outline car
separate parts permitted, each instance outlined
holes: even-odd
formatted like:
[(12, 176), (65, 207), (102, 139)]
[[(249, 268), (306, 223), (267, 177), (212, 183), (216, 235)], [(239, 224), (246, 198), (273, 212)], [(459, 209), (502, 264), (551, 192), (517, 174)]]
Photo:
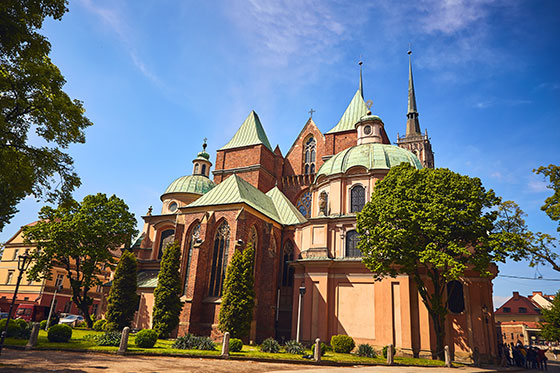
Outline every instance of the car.
[(61, 324), (66, 324), (73, 327), (77, 326), (78, 323), (83, 321), (85, 320), (83, 316), (77, 315), (72, 315), (70, 314), (65, 317), (60, 319), (59, 322)]

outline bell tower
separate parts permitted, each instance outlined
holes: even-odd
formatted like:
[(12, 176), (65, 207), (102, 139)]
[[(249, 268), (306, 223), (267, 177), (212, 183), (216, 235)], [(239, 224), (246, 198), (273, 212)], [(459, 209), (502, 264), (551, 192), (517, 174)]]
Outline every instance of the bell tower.
[(407, 116), (406, 133), (404, 137), (397, 136), (397, 145), (400, 147), (408, 150), (415, 154), (425, 168), (434, 168), (434, 156), (429, 138), (426, 129), (424, 134), (421, 133), (418, 116), (413, 79), (411, 59), (412, 50), (409, 50), (409, 75), (408, 98), (408, 109)]

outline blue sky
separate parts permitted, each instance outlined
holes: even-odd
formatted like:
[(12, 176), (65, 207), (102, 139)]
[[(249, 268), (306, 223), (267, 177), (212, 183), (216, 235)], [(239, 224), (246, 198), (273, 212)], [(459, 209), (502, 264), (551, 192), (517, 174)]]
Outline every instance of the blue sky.
[[(64, 89), (74, 98), (81, 99), (94, 126), (87, 130), (87, 143), (69, 148), (83, 184), (75, 193), (77, 200), (88, 194), (102, 192), (122, 197), (139, 219), (152, 204), (157, 212), (161, 206), (159, 196), (175, 178), (191, 173), (192, 161), (206, 136), (213, 161), (217, 150), (229, 140), (252, 109), (258, 113), (272, 145), (279, 144), (284, 155), (307, 120), (310, 108), (316, 110), (312, 118), (324, 133), (335, 125), (358, 87), (358, 62), (362, 54), (365, 98), (373, 101), (372, 112), (382, 117), (391, 140), (405, 132), (407, 88), (408, 43), (412, 43), (415, 84), (421, 128), (429, 130), (437, 166), (482, 179), (485, 186), (504, 198), (515, 200), (528, 214), (530, 229), (556, 234), (555, 226), (538, 207), (551, 192), (531, 169), (560, 161), (560, 77), (558, 40), (560, 36), (560, 2), (539, 0), (374, 1), (266, 0), (240, 1), (135, 1), (73, 0), (62, 21), (47, 21), (43, 30), (53, 45), (52, 58), (68, 81)], [(527, 295), (533, 290), (557, 292), (560, 282), (519, 280), (496, 278), (494, 291), (497, 305), (515, 290)], [(7, 241), (21, 225), (35, 220), (42, 204), (29, 197), (19, 205), (20, 211), (0, 234), (0, 241)], [(499, 266), (502, 274), (533, 277), (536, 271), (525, 263), (510, 263)], [(545, 278), (560, 278), (560, 274), (546, 268), (538, 268)]]

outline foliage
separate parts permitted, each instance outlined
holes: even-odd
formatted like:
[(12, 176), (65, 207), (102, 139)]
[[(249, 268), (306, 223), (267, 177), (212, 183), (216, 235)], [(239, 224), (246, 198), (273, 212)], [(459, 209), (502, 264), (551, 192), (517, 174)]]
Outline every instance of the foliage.
[(19, 325), (21, 329), (25, 329), (29, 327), (29, 326), (28, 322), (23, 319), (14, 319), (16, 320), (12, 320)]
[(254, 249), (249, 242), (243, 251), (236, 250), (227, 269), (224, 285), (222, 301), (219, 316), (219, 323), (218, 328), (224, 332), (230, 332), (231, 336), (237, 338), (247, 337), (249, 334), (253, 313), (255, 293), (253, 272), (254, 264)]
[(154, 346), (157, 341), (158, 333), (154, 330), (149, 329), (145, 329), (136, 333), (135, 339), (135, 343), (137, 347), (144, 348), (150, 348), (154, 347)]
[(290, 340), (285, 343), (285, 347), (284, 348), (287, 353), (300, 355), (305, 353), (305, 349), (303, 345), (299, 342), (295, 340)]
[[(47, 39), (37, 32), (46, 18), (60, 20), (66, 11), (67, 0), (3, 0), (0, 4), (0, 204), (0, 231), (17, 211), (16, 205), (29, 194), (51, 203), (69, 199), (73, 190), (80, 185), (80, 179), (74, 171), (72, 158), (64, 151), (71, 143), (85, 143), (84, 129), (93, 124), (85, 117), (82, 102), (70, 98), (62, 89), (66, 82), (59, 69), (49, 58), (51, 46)], [(36, 136), (40, 141), (29, 141)]]
[(172, 330), (178, 326), (180, 313), (183, 305), (180, 300), (181, 292), (181, 278), (179, 270), (180, 264), (180, 246), (178, 242), (174, 241), (165, 248), (160, 267), (160, 271), (158, 277), (158, 283), (154, 291), (153, 324), (153, 329), (157, 331), (160, 338), (167, 338)]
[(545, 202), (541, 209), (543, 211), (548, 215), (551, 220), (559, 222), (558, 223), (557, 231), (560, 232), (560, 166), (551, 164), (547, 166), (542, 166), (535, 170), (532, 170), (537, 174), (541, 174), (549, 178), (549, 183), (546, 188), (552, 189), (554, 193), (553, 195), (545, 199)]
[(48, 340), (51, 342), (67, 342), (71, 339), (72, 335), (72, 329), (70, 326), (63, 324), (58, 324), (51, 326), (48, 330)]
[(180, 349), (195, 349), (198, 347), (199, 337), (196, 336), (191, 334), (186, 334), (185, 336), (179, 337), (176, 340), (173, 345), (173, 348)]
[[(328, 348), (328, 347), (325, 343), (321, 342), (320, 343), (321, 356), (324, 356)], [(315, 352), (315, 348), (316, 344), (314, 343), (312, 347), (312, 353), (314, 356)]]
[(39, 215), (39, 221), (34, 225), (24, 227), (24, 235), (27, 243), (34, 242), (38, 249), (32, 253), (33, 263), (28, 272), (28, 278), (34, 280), (51, 277), (53, 265), (60, 266), (66, 269), (66, 275), (70, 282), (72, 293), (72, 300), (82, 312), (89, 328), (93, 325), (90, 315), (89, 310), (94, 300), (89, 296), (89, 290), (102, 283), (98, 277), (102, 272), (102, 268), (110, 269), (114, 267), (115, 259), (111, 250), (115, 250), (125, 244), (129, 243), (130, 238), (135, 232), (136, 221), (133, 214), (128, 211), (128, 207), (124, 201), (114, 195), (108, 198), (105, 194), (87, 195), (81, 203), (74, 201), (69, 205), (56, 208), (46, 206), (41, 209)]
[(358, 347), (357, 355), (362, 357), (375, 358), (376, 356), (376, 354), (372, 346), (368, 344), (359, 344)]
[(82, 337), (82, 340), (86, 341), (90, 341), (95, 343), (96, 345), (100, 336), (97, 334), (87, 334)]
[(332, 347), (334, 352), (344, 353), (348, 353), (352, 351), (355, 347), (355, 343), (353, 339), (349, 336), (345, 335), (335, 335), (331, 337), (331, 341), (330, 343)]
[[(19, 337), (21, 333), (21, 326), (14, 320), (10, 320), (10, 321), (7, 332), (7, 337), (10, 337), (19, 338)], [(4, 331), (6, 327), (6, 325), (7, 319), (3, 319), (1, 320), (0, 321), (0, 333)]]
[(106, 323), (106, 321), (105, 319), (101, 319), (96, 321), (95, 322), (93, 325), (93, 330), (98, 331), (103, 331)]
[(216, 349), (215, 347), (215, 343), (213, 342), (211, 338), (204, 336), (200, 337), (198, 337), (199, 339), (197, 349), (200, 350), (206, 350), (211, 351)]
[[(387, 351), (389, 348), (389, 346), (383, 346), (383, 356), (386, 360), (387, 358)], [(391, 345), (391, 349), (393, 352), (393, 356), (395, 356), (395, 346)]]
[(541, 333), (542, 337), (549, 341), (560, 341), (560, 290), (556, 295), (552, 302), (552, 307), (548, 308), (541, 309), (543, 321), (541, 325)]
[[(501, 202), (492, 190), (486, 191), (479, 179), (460, 175), (447, 169), (425, 169), (417, 170), (408, 164), (404, 163), (391, 169), (386, 177), (376, 184), (371, 200), (357, 216), (357, 226), (360, 237), (359, 247), (363, 255), (363, 262), (372, 273), (375, 280), (380, 280), (388, 276), (393, 277), (402, 272), (412, 277), (431, 318), (436, 338), (435, 351), (442, 352), (445, 335), (445, 318), (447, 314), (446, 284), (461, 277), (467, 269), (474, 269), (482, 275), (490, 275), (491, 264), (495, 261), (503, 261), (507, 255), (496, 242), (500, 242), (500, 235), (489, 237), (498, 212), (491, 210)], [(443, 352), (437, 355), (443, 359)]]
[(237, 352), (241, 351), (243, 347), (243, 343), (241, 339), (233, 338), (232, 337), (229, 341), (229, 351), (232, 352)]
[(270, 338), (265, 339), (261, 345), (259, 349), (263, 352), (272, 353), (276, 353), (280, 352), (280, 346), (278, 342), (274, 339), (272, 337), (268, 337)]
[(41, 330), (45, 330), (46, 329), (47, 321), (48, 320), (42, 320), (40, 323), (40, 328)]
[(87, 328), (87, 322), (85, 321), (79, 321), (77, 322), (75, 327), (78, 328)]
[(136, 294), (137, 286), (137, 263), (135, 255), (130, 250), (124, 250), (120, 258), (114, 274), (112, 285), (109, 292), (106, 318), (108, 326), (112, 330), (121, 330), (132, 322), (135, 313), (138, 307), (139, 296)]
[(102, 335), (97, 337), (97, 345), (100, 346), (119, 346), (120, 344), (121, 339), (122, 335), (122, 332), (118, 331), (107, 331)]

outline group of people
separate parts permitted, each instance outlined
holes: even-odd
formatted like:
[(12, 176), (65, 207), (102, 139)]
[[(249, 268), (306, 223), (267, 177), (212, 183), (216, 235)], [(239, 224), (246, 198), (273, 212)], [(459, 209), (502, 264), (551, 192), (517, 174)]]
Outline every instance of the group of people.
[(502, 358), (502, 366), (514, 366), (531, 369), (547, 370), (547, 360), (546, 353), (549, 348), (543, 349), (532, 346), (525, 347), (520, 341), (515, 346), (514, 343), (509, 344), (499, 344), (499, 351)]

